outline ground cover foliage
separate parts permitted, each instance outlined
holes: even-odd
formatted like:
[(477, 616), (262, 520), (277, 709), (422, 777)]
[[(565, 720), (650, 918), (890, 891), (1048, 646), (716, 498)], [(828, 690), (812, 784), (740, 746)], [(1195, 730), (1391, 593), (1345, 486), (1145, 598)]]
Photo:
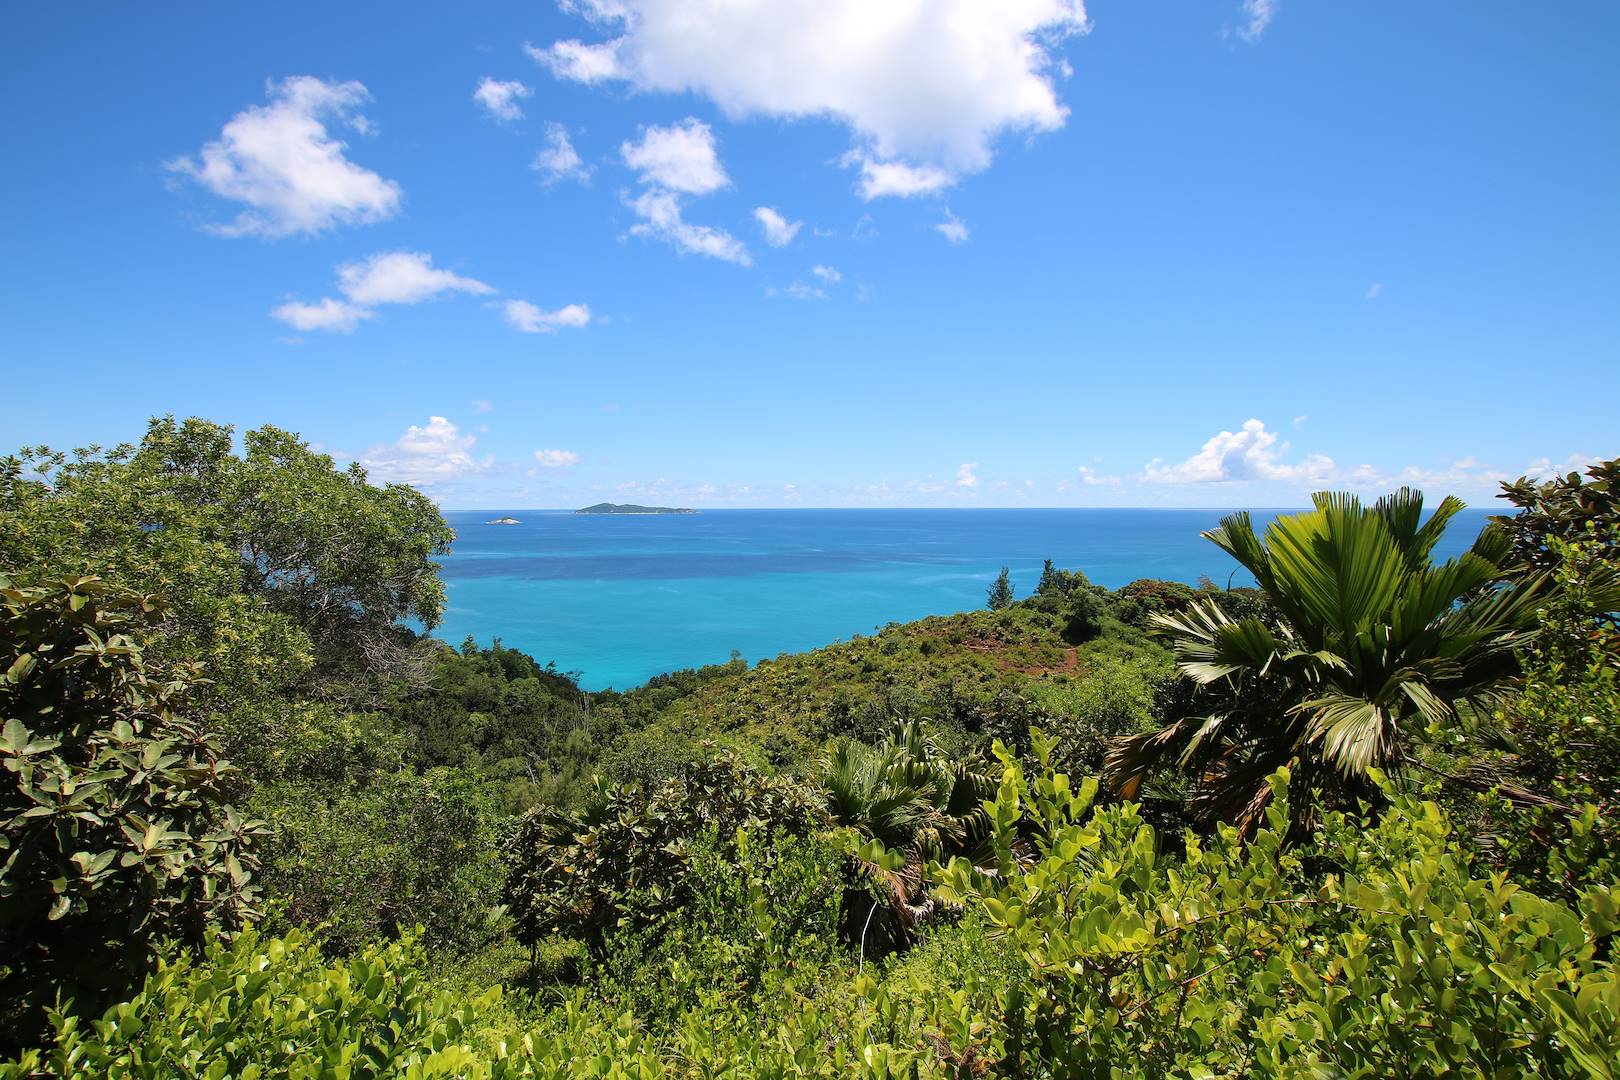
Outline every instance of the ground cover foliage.
[(433, 624), (444, 600), (434, 561), (453, 539), (435, 509), (409, 488), (378, 487), (274, 428), (249, 433), (160, 419), (139, 446), (61, 454), (36, 448), (0, 462), (0, 1077), (1155, 1076), (1614, 1075), (1619, 1058), (1620, 656), (1615, 465), (1506, 488), (1503, 521), (1456, 561), (1436, 562), (1432, 543), (1454, 508), (1401, 492), (1373, 506), (1339, 495), (1258, 535), (1238, 516), (1212, 534), (1263, 586), (1254, 590), (1145, 580), (1109, 591), (1051, 563), (1027, 598), (987, 581), (987, 609), (887, 627), (810, 653), (675, 672), (628, 692), (585, 694), (569, 676), (494, 641), (446, 645), (405, 628)]

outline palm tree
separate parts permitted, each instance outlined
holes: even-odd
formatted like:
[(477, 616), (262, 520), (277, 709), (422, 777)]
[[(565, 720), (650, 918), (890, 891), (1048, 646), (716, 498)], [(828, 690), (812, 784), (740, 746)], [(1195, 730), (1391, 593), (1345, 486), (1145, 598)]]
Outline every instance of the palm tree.
[[(853, 856), (859, 874), (876, 885), (881, 898), (867, 910), (851, 901), (865, 890), (853, 887), (845, 905), (846, 917), (863, 919), (858, 935), (863, 941), (879, 902), (887, 901), (894, 923), (883, 931), (898, 941), (918, 922), (925, 921), (934, 913), (934, 902), (924, 891), (924, 868), (929, 859), (974, 852), (989, 837), (990, 823), (982, 804), (996, 789), (996, 778), (982, 759), (974, 755), (952, 761), (919, 722), (903, 723), (874, 748), (848, 739), (832, 748), (824, 762), (822, 782), (829, 814), (837, 824), (853, 829), (862, 839), (878, 841), (889, 852), (904, 856), (899, 867)], [(852, 927), (845, 927), (850, 938), (858, 936)]]
[(1199, 776), (1192, 810), (1204, 820), (1224, 820), (1252, 830), (1271, 798), (1267, 777), (1283, 765), (1293, 771), (1296, 824), (1306, 823), (1313, 798), (1343, 803), (1376, 796), (1369, 769), (1399, 770), (1416, 728), (1455, 724), (1462, 703), (1482, 704), (1500, 692), (1517, 670), (1514, 650), (1531, 636), (1546, 578), (1538, 575), (1501, 586), (1510, 546), (1500, 528), (1488, 525), (1468, 552), (1439, 565), (1431, 562), (1431, 551), (1463, 503), (1448, 496), (1425, 522), (1421, 493), (1405, 488), (1367, 508), (1348, 493), (1318, 493), (1313, 511), (1277, 518), (1261, 543), (1247, 513), (1235, 513), (1204, 535), (1250, 571), (1276, 608), (1277, 619), (1229, 618), (1213, 598), (1152, 620), (1171, 641), (1179, 672), (1199, 686), (1195, 708), (1157, 732), (1121, 739), (1109, 749), (1104, 774), (1117, 793), (1134, 798), (1147, 772), (1170, 764)]

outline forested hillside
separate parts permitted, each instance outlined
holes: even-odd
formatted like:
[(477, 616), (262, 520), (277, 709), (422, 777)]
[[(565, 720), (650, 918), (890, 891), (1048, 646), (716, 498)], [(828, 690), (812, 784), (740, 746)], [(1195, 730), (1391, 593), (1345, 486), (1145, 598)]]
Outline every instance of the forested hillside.
[(445, 603), (436, 563), (455, 539), (432, 503), (407, 486), (378, 486), (273, 427), (247, 433), (237, 454), (229, 428), (160, 419), (139, 446), (63, 454), (32, 448), (0, 462), (0, 922), (1, 1077), (981, 1076), (1614, 1075), (1620, 1058), (1620, 686), (1620, 463), (1507, 489), (1502, 520), (1449, 563), (1430, 557), (1457, 504), (1402, 491), (1372, 505), (1335, 494), (1257, 534), (1239, 513), (1208, 536), (1260, 583), (1254, 590), (1142, 580), (1112, 592), (1051, 564), (1029, 598), (987, 581), (987, 609), (897, 625), (808, 653), (672, 673), (629, 692), (586, 693), (556, 668), (488, 639), (449, 645), (406, 628), (435, 626)]

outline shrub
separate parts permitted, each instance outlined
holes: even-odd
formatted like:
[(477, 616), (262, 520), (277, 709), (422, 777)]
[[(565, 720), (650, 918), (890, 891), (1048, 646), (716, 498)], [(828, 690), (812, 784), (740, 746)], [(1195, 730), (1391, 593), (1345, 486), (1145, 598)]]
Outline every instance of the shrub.
[(422, 943), (435, 949), (476, 947), (491, 936), (491, 913), (501, 884), (500, 823), (492, 792), (476, 778), (439, 770), (421, 776), (407, 771), (381, 774), (359, 789), (329, 791), (314, 784), (284, 783), (262, 788), (251, 805), (274, 827), (264, 853), (264, 886), (282, 905), (279, 918), (298, 926), (323, 927), (324, 945), (333, 953), (346, 954), (415, 926), (422, 927)]
[(628, 929), (618, 934), (604, 963), (605, 994), (615, 1005), (664, 1030), (677, 1026), (688, 1014), (766, 1016), (797, 1008), (800, 996), (815, 993), (829, 966), (843, 958), (837, 944), (843, 879), (836, 847), (821, 835), (752, 834), (742, 828), (725, 837), (713, 829), (696, 838), (687, 851), (684, 903), (671, 909), (661, 889), (643, 888), (625, 897)]
[(231, 943), (214, 943), (196, 960), (183, 951), (167, 954), (132, 1000), (109, 1008), (101, 1019), (88, 1022), (62, 1012), (52, 1013), (54, 1037), (45, 1053), (29, 1052), (13, 1065), (0, 1065), (0, 1080), (39, 1076), (147, 1078), (165, 1080), (169, 1077), (419, 1077), (423, 1080), (530, 1075), (506, 1050), (478, 1056), (468, 1043), (480, 1018), (500, 1000), (497, 990), (468, 1001), (434, 989), (423, 973), (423, 954), (412, 939), (370, 946), (346, 965), (329, 966), (311, 938), (295, 930), (283, 939), (263, 939), (252, 932)]
[(857, 983), (847, 1017), (808, 997), (772, 1015), (725, 1007), (723, 992), (713, 1009), (659, 1038), (650, 1034), (630, 1015), (600, 1010), (577, 996), (526, 1030), (507, 1009), (499, 989), (468, 995), (432, 981), (425, 952), (412, 938), (370, 947), (345, 963), (331, 964), (310, 937), (295, 932), (280, 940), (246, 934), (229, 944), (215, 942), (199, 958), (180, 951), (166, 956), (135, 997), (89, 1022), (64, 1012), (52, 1013), (53, 1037), (47, 1047), (0, 1065), (0, 1080), (169, 1080), (173, 1077), (383, 1080), (560, 1080), (592, 1077), (649, 1080), (725, 1075), (739, 1080), (792, 1077), (944, 1078), (946, 1073), (932, 1053), (911, 1045), (904, 1016), (870, 983)]
[(691, 898), (693, 845), (709, 832), (729, 843), (739, 831), (807, 835), (823, 818), (812, 793), (789, 781), (766, 777), (728, 753), (685, 768), (681, 774), (652, 791), (600, 781), (595, 797), (576, 812), (543, 807), (522, 820), (507, 845), (507, 878), (501, 898), (515, 921), (515, 937), (531, 946), (555, 931), (585, 940), (599, 958), (606, 955), (609, 939), (624, 929), (652, 924)]
[(27, 1028), (37, 1016), (31, 1009), (59, 995), (97, 1004), (141, 976), (153, 938), (167, 934), (198, 943), (211, 926), (232, 932), (253, 914), (256, 827), (224, 802), (223, 786), (230, 769), (209, 736), (179, 714), (193, 672), (176, 668), (167, 679), (146, 668), (138, 635), (164, 614), (154, 602), (87, 577), (20, 590), (0, 576), (0, 853), (0, 995), (12, 1005), (11, 1024)]
[(1155, 721), (1154, 706), (1162, 687), (1175, 677), (1167, 664), (1147, 659), (1125, 660), (1100, 659), (1082, 676), (1068, 680), (1033, 684), (1028, 693), (1045, 716), (1040, 725), (1057, 739), (1053, 766), (1078, 775), (1100, 772), (1110, 740), (1154, 729)]
[[(1620, 927), (1620, 904), (1610, 886), (1584, 890), (1574, 907), (1543, 899), (1496, 876), (1477, 877), (1438, 805), (1392, 793), (1391, 811), (1372, 827), (1342, 814), (1329, 814), (1316, 847), (1288, 848), (1287, 771), (1274, 775), (1266, 824), (1248, 846), (1226, 825), (1206, 845), (1189, 836), (1185, 861), (1167, 859), (1133, 803), (1091, 812), (1095, 780), (1073, 789), (1066, 774), (1046, 772), (1031, 780), (1004, 750), (1004, 778), (993, 807), (1000, 872), (991, 876), (957, 860), (939, 874), (941, 886), (978, 909), (1027, 961), (1029, 980), (1005, 993), (996, 1044), (1004, 1069), (1019, 1075), (1260, 1075), (1609, 1075), (1620, 1056), (1620, 982), (1605, 940)], [(1032, 826), (1035, 850), (1024, 873), (1017, 868)], [(1050, 760), (1050, 739), (1037, 739), (1042, 761)]]

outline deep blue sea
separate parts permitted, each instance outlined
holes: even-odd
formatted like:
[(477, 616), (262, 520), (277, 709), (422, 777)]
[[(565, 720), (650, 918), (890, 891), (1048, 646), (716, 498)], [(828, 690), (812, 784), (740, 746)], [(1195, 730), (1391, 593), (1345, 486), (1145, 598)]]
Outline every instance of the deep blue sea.
[[(870, 633), (884, 624), (980, 607), (1001, 565), (1009, 566), (1019, 597), (1029, 594), (1047, 557), (1110, 588), (1147, 576), (1195, 584), (1202, 574), (1221, 582), (1251, 583), (1229, 558), (1198, 534), (1216, 524), (1226, 511), (1100, 509), (916, 510), (705, 510), (696, 515), (604, 516), (529, 510), (448, 513), (458, 538), (443, 568), (450, 603), (436, 635), (455, 645), (471, 634), (484, 644), (495, 637), (565, 671), (577, 672), (586, 689), (630, 688), (661, 672), (725, 661), (735, 649), (751, 662)], [(1439, 555), (1466, 549), (1488, 514), (1477, 509), (1453, 522)], [(522, 524), (496, 527), (486, 521), (505, 515)], [(1269, 520), (1276, 511), (1257, 511), (1257, 521)]]

